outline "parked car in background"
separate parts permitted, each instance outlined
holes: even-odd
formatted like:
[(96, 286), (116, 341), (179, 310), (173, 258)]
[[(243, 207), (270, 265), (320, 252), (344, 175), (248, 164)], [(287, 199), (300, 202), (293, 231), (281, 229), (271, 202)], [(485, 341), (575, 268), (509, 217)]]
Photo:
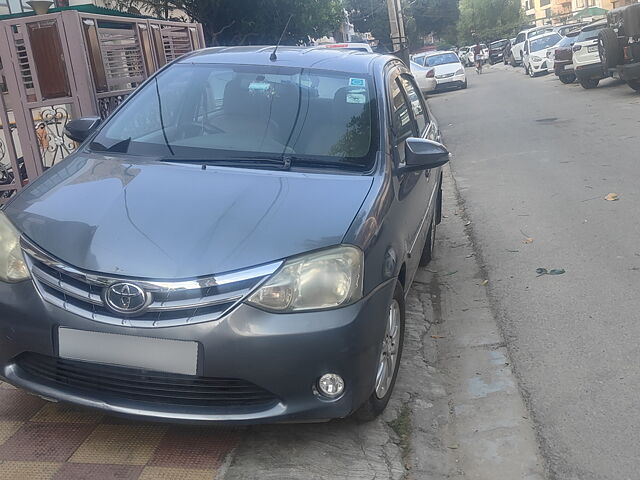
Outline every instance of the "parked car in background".
[(497, 41), (496, 41), (489, 44), (488, 54), (489, 58), (489, 63), (493, 65), (494, 64), (503, 61), (504, 53), (504, 47), (509, 43), (509, 39), (502, 39)]
[(461, 62), (463, 65), (468, 66), (467, 56), (468, 56), (470, 49), (471, 48), (467, 46), (465, 47), (461, 47), (458, 51), (457, 53)]
[(525, 41), (523, 57), (522, 61), (525, 73), (533, 78), (540, 73), (547, 73), (547, 52), (557, 45), (562, 40), (562, 36), (555, 32), (551, 32), (536, 36)]
[[(242, 46), (206, 49), (184, 55), (158, 72), (134, 92), (101, 125), (99, 117), (69, 121), (64, 132), (81, 146), (13, 197), (0, 213), (0, 366), (0, 379), (43, 397), (143, 419), (191, 422), (281, 422), (326, 420), (356, 414), (370, 420), (382, 412), (391, 397), (401, 360), (405, 327), (405, 300), (418, 266), (431, 260), (442, 199), (442, 168), (450, 156), (439, 140), (440, 132), (408, 68), (395, 57), (324, 48), (280, 47), (276, 55), (272, 48)], [(167, 201), (167, 191), (180, 192)]]
[(435, 69), (432, 67), (425, 67), (419, 64), (414, 61), (410, 61), (410, 69), (419, 87), (423, 94), (436, 90), (437, 86), (437, 82), (435, 78)]
[(335, 43), (331, 44), (323, 44), (318, 47), (324, 48), (335, 49), (354, 50), (364, 52), (372, 53), (373, 51), (371, 46), (367, 43)]
[(574, 71), (572, 60), (572, 48), (580, 32), (579, 30), (568, 33), (566, 37), (562, 39), (560, 43), (553, 49), (553, 56), (554, 60), (553, 67), (554, 74), (559, 78), (562, 83), (568, 84), (574, 82), (576, 78)]
[(438, 51), (434, 52), (429, 52), (415, 56), (413, 61), (425, 67), (430, 67), (434, 68), (437, 85), (438, 90), (457, 88), (463, 89), (467, 88), (467, 81), (464, 66), (457, 55), (452, 51)]
[(603, 67), (611, 74), (616, 74), (635, 90), (640, 92), (640, 4), (636, 3), (609, 11), (607, 15), (607, 27), (599, 31), (598, 38), (598, 50)]
[(503, 61), (504, 65), (511, 64), (513, 63), (512, 54), (511, 50), (514, 42), (515, 38), (511, 39), (509, 39), (503, 48)]
[(602, 65), (598, 47), (598, 36), (601, 30), (607, 27), (607, 20), (599, 20), (582, 28), (575, 40), (572, 50), (572, 61), (576, 78), (583, 88), (587, 89), (596, 88), (601, 80), (609, 75)]
[(574, 31), (579, 31), (584, 25), (585, 27), (585, 23), (573, 23), (571, 24), (567, 24), (553, 27), (552, 30), (558, 33), (563, 36), (567, 36), (568, 33)]
[(551, 31), (553, 27), (536, 27), (520, 31), (514, 41), (512, 47), (512, 52), (511, 56), (512, 62), (512, 66), (521, 65), (524, 51), (524, 46), (526, 41), (531, 38), (535, 36), (543, 34)]

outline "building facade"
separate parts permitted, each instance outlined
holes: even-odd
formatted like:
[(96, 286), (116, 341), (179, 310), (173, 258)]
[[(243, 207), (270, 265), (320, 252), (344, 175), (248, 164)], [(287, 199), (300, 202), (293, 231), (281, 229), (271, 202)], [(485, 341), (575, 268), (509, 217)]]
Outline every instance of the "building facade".
[[(574, 19), (574, 15), (586, 9), (593, 7), (600, 9), (609, 10), (631, 4), (632, 3), (637, 3), (638, 0), (522, 0), (522, 5), (527, 19), (531, 25), (539, 26), (571, 23)], [(581, 20), (586, 20), (597, 19), (593, 17), (586, 17)]]

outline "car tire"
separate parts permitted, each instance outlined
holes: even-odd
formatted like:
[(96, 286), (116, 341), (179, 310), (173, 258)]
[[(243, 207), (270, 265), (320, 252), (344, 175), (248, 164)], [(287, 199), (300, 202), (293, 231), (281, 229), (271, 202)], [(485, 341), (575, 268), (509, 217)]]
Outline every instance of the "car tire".
[[(380, 360), (376, 365), (376, 372), (373, 391), (368, 399), (354, 412), (354, 416), (358, 421), (365, 422), (371, 421), (378, 417), (385, 409), (393, 392), (402, 356), (405, 327), (405, 314), (404, 293), (399, 281), (397, 281), (392, 301), (387, 310), (387, 319), (384, 337), (380, 355)], [(386, 390), (379, 389), (378, 383), (378, 379), (381, 374), (381, 366), (385, 352), (385, 342), (395, 344), (387, 339), (394, 337), (392, 332), (389, 331), (391, 321), (391, 310), (397, 307), (397, 326), (398, 330), (395, 343), (396, 352), (396, 356), (391, 379)]]
[(466, 89), (468, 85), (467, 80), (466, 79), (465, 81), (461, 87), (459, 88), (462, 89)]
[(640, 92), (640, 79), (628, 79), (626, 82), (630, 87), (636, 91)]
[(619, 43), (617, 34), (612, 28), (605, 28), (600, 31), (598, 35), (598, 48), (601, 61), (605, 69), (615, 68), (618, 65), (623, 63), (623, 53)]
[(592, 89), (596, 88), (599, 84), (600, 79), (582, 79), (584, 80), (580, 80), (580, 82), (581, 86), (585, 89)]
[(569, 84), (573, 83), (576, 79), (576, 76), (574, 75), (563, 75), (558, 77), (563, 84)]

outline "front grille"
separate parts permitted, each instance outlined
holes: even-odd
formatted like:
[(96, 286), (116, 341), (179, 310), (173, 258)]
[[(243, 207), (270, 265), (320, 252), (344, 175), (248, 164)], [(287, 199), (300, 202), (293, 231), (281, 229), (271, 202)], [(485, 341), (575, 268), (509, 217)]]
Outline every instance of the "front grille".
[(250, 382), (240, 379), (190, 376), (99, 364), (58, 358), (32, 353), (23, 353), (15, 361), (22, 374), (26, 374), (29, 380), (42, 384), (70, 390), (74, 392), (83, 392), (102, 397), (107, 396), (111, 399), (116, 400), (143, 402), (166, 406), (234, 408), (244, 408), (263, 409), (275, 405), (279, 400), (274, 394)]
[(455, 75), (453, 74), (455, 73), (446, 73), (448, 74), (436, 75), (437, 80), (438, 79), (449, 78)]
[[(145, 279), (122, 278), (81, 271), (51, 256), (30, 242), (23, 240), (22, 244), (26, 260), (37, 288), (45, 301), (85, 318), (105, 323), (144, 328), (149, 327), (162, 327), (197, 323), (219, 319), (242, 301), (263, 280), (274, 272), (279, 266), (280, 262), (244, 270), (209, 277), (186, 280), (156, 281)], [(133, 316), (123, 315), (108, 308), (103, 298), (104, 292), (111, 285), (119, 282), (128, 282), (136, 284), (151, 295), (151, 302), (142, 312)]]

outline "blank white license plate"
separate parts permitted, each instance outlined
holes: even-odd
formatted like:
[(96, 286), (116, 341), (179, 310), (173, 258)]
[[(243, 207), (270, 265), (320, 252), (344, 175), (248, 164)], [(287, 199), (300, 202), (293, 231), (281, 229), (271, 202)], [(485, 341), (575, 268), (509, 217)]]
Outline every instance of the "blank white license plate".
[(587, 51), (591, 53), (593, 52), (597, 52), (598, 50), (598, 46), (596, 45), (594, 46), (589, 46), (587, 49)]
[(565, 70), (573, 68), (572, 67), (572, 65), (567, 65), (563, 66), (564, 71)]
[(85, 331), (65, 328), (58, 328), (59, 354), (61, 358), (152, 370), (162, 372), (191, 375), (196, 375), (197, 369), (198, 343), (193, 341), (183, 341)]

